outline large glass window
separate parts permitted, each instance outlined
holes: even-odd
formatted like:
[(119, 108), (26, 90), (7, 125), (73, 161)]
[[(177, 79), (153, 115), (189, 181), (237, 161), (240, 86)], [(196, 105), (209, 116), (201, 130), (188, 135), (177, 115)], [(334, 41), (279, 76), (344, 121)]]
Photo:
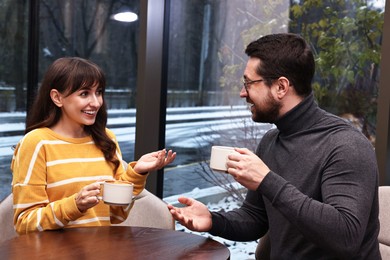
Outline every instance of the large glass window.
[[(299, 32), (312, 44), (316, 56), (317, 72), (313, 86), (317, 100), (322, 107), (336, 114), (344, 116), (355, 123), (369, 139), (375, 142), (375, 119), (384, 6), (384, 1), (287, 1), (191, 0), (185, 1), (171, 0), (169, 9), (168, 52), (168, 78), (166, 146), (179, 152), (176, 162), (165, 170), (164, 197), (189, 191), (230, 182), (224, 175), (216, 175), (208, 169), (208, 159), (211, 146), (217, 144), (245, 146), (253, 150), (264, 132), (273, 126), (252, 123), (244, 101), (237, 96), (241, 87), (240, 81), (247, 58), (243, 51), (249, 42), (265, 34), (280, 32)], [(39, 12), (39, 61), (38, 78), (39, 82), (47, 67), (54, 59), (64, 56), (79, 56), (91, 59), (102, 67), (106, 73), (108, 86), (106, 96), (109, 109), (108, 125), (117, 134), (125, 159), (129, 161), (134, 159), (135, 93), (139, 22), (125, 23), (113, 20), (111, 15), (126, 8), (138, 14), (139, 1), (108, 0), (98, 1), (79, 1), (73, 0), (55, 1), (41, 0)], [(23, 134), (26, 109), (28, 20), (29, 2), (21, 1), (0, 0), (0, 56), (2, 60), (0, 67), (0, 167), (1, 199), (9, 192), (11, 175), (9, 164), (12, 154), (11, 146), (16, 144)]]
[(384, 9), (384, 1), (266, 1), (262, 0), (250, 1), (230, 1), (225, 0), (213, 1), (190, 1), (171, 0), (169, 26), (168, 73), (168, 86), (166, 142), (167, 146), (176, 150), (180, 156), (176, 164), (181, 166), (166, 169), (164, 177), (164, 197), (214, 186), (221, 186), (232, 181), (222, 174), (217, 174), (209, 169), (208, 162), (212, 145), (224, 145), (244, 147), (254, 150), (262, 136), (272, 125), (254, 124), (245, 105), (245, 100), (240, 100), (239, 93), (242, 86), (240, 82), (247, 60), (244, 50), (248, 43), (266, 34), (282, 32), (300, 33), (313, 47), (317, 69), (313, 85), (316, 100), (321, 107), (352, 122), (375, 144), (376, 106), (378, 87), (380, 54)]

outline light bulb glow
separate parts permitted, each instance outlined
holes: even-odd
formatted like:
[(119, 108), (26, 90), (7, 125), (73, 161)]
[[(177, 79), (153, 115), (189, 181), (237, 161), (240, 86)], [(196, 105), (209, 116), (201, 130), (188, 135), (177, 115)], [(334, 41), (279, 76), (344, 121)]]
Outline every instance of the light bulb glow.
[(138, 18), (137, 14), (133, 13), (134, 12), (126, 11), (128, 12), (123, 12), (112, 15), (112, 19), (117, 20), (115, 21), (126, 22), (133, 22), (137, 20)]

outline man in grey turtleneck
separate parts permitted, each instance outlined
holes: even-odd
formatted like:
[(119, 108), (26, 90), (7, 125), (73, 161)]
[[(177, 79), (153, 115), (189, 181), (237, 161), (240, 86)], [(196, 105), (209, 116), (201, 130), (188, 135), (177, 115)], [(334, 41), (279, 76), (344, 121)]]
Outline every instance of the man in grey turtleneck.
[(312, 53), (306, 42), (299, 35), (283, 33), (265, 36), (249, 44), (245, 52), (249, 57), (244, 74), (243, 87), (239, 95), (249, 103), (253, 121), (273, 123), (278, 127), (266, 133), (259, 144), (255, 154), (244, 148), (236, 148), (240, 155), (230, 155), (228, 162), (228, 173), (249, 190), (241, 208), (227, 212), (210, 212), (205, 205), (195, 200), (183, 197), (178, 200), (187, 206), (183, 208), (168, 206), (174, 218), (189, 229), (196, 231), (207, 231), (214, 235), (237, 241), (249, 241), (258, 239), (268, 232), (270, 244), (270, 259), (381, 259), (377, 237), (379, 232), (378, 209), (378, 172), (374, 149), (367, 138), (345, 121), (319, 108), (315, 101), (312, 93), (311, 82), (314, 75), (315, 65)]

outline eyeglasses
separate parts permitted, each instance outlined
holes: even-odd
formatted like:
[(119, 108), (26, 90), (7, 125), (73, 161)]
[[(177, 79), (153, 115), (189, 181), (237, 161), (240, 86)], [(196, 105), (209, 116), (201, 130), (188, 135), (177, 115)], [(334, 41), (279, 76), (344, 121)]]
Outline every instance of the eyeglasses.
[(247, 80), (244, 78), (242, 78), (242, 82), (246, 91), (248, 92), (248, 86), (252, 84), (264, 81), (264, 79), (254, 80)]

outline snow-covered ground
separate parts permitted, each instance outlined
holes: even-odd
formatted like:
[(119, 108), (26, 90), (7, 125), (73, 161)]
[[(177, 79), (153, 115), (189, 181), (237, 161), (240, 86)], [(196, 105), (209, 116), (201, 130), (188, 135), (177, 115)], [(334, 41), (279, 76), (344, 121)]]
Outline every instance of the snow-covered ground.
[[(222, 188), (218, 187), (211, 187), (213, 188), (201, 189), (195, 189), (191, 192), (184, 194), (179, 195), (193, 198), (202, 201), (206, 204), (210, 211), (218, 211), (222, 210), (227, 211), (231, 210), (240, 206), (239, 202), (234, 200), (232, 196), (227, 196), (215, 202), (211, 202), (205, 203), (204, 201), (208, 200), (213, 201), (213, 198), (221, 197), (221, 195), (226, 194)], [(209, 233), (203, 232), (194, 232), (186, 228), (177, 222), (176, 223), (176, 230), (191, 233), (197, 234), (205, 237), (209, 237), (227, 246), (230, 251), (231, 257), (232, 260), (244, 260), (255, 259), (255, 252), (258, 241), (246, 242), (237, 242), (233, 241), (210, 235)], [(164, 201), (170, 204), (177, 206), (177, 196), (172, 196), (164, 199)]]

